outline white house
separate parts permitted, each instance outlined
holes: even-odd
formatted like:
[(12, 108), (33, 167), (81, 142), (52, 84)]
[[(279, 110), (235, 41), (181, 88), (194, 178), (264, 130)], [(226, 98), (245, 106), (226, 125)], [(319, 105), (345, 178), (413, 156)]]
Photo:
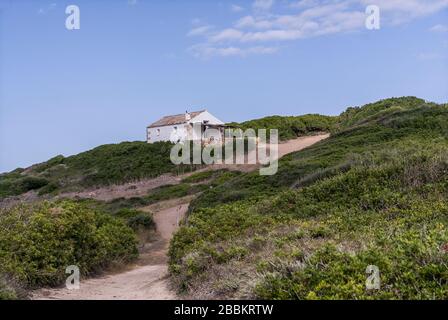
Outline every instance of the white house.
[[(224, 123), (206, 110), (190, 112), (176, 115), (166, 116), (153, 123), (147, 127), (147, 142), (152, 143), (160, 141), (170, 141), (174, 143), (189, 140), (199, 140), (203, 139), (207, 142), (215, 142), (222, 141), (224, 127)], [(208, 129), (216, 129), (214, 130), (206, 130)], [(207, 131), (207, 135), (203, 133)]]

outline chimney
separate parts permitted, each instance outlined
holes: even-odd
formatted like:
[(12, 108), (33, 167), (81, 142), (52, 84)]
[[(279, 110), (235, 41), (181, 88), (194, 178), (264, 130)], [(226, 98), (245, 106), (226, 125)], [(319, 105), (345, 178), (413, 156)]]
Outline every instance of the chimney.
[(191, 116), (188, 112), (187, 110), (185, 113), (185, 119), (186, 121), (190, 121), (191, 120)]

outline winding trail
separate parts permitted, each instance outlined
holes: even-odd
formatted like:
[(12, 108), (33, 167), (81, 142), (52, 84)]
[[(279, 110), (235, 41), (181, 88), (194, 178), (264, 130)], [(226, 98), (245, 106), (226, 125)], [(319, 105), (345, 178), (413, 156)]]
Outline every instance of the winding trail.
[(68, 290), (67, 288), (41, 289), (34, 292), (32, 299), (51, 299), (74, 300), (111, 300), (115, 299), (136, 300), (160, 300), (177, 299), (176, 294), (169, 287), (167, 269), (167, 253), (169, 241), (178, 226), (178, 222), (182, 219), (188, 208), (188, 203), (185, 203), (159, 211), (154, 216), (154, 220), (156, 224), (158, 232), (158, 237), (157, 241), (147, 244), (143, 250), (136, 264), (131, 266), (131, 270), (116, 274), (110, 274), (102, 277), (92, 278), (86, 280), (80, 279), (80, 290)]
[[(79, 290), (69, 290), (64, 287), (50, 289), (46, 288), (37, 290), (32, 293), (32, 299), (43, 300), (112, 300), (116, 299), (129, 300), (158, 300), (179, 299), (169, 285), (167, 267), (168, 258), (167, 254), (169, 243), (181, 220), (185, 215), (192, 197), (175, 199), (152, 205), (140, 209), (149, 212), (155, 212), (153, 217), (156, 224), (157, 234), (155, 241), (145, 244), (136, 263), (128, 267), (125, 271), (112, 273), (100, 277), (85, 279), (81, 278)], [(103, 188), (84, 194), (77, 194), (77, 196), (107, 200), (123, 196), (128, 197), (136, 194), (145, 193), (150, 189), (168, 183), (178, 183), (182, 177), (159, 177), (152, 181), (148, 180), (138, 183), (141, 185), (133, 187), (129, 184), (112, 188)], [(328, 133), (295, 139), (279, 144), (279, 158), (289, 153), (301, 150), (327, 138)], [(249, 171), (257, 169), (259, 165), (230, 165), (229, 169), (234, 170)], [(221, 169), (221, 165), (217, 166), (213, 165), (210, 170)]]

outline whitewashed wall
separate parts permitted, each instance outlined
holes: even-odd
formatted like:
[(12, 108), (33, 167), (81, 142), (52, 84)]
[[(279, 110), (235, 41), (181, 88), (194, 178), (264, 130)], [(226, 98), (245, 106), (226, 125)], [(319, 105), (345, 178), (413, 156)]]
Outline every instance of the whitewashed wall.
[[(178, 141), (183, 141), (189, 139), (197, 140), (201, 139), (201, 134), (200, 129), (196, 130), (192, 128), (193, 123), (202, 123), (207, 120), (209, 124), (224, 124), (223, 122), (215, 117), (207, 111), (205, 111), (193, 118), (186, 124), (181, 124), (165, 126), (158, 127), (152, 128), (147, 128), (147, 142), (152, 143), (160, 141), (170, 141), (175, 143)], [(215, 140), (220, 140), (222, 136), (218, 135), (213, 135), (215, 138)]]
[(175, 143), (179, 140), (184, 141), (188, 135), (185, 124), (179, 124), (177, 125), (164, 126), (153, 128), (147, 128), (147, 142), (152, 143), (162, 141), (170, 141)]
[(222, 125), (225, 123), (220, 120), (207, 111), (205, 111), (203, 112), (197, 116), (191, 119), (190, 122), (194, 123), (195, 122), (203, 122), (204, 120), (208, 120), (210, 124), (218, 124)]

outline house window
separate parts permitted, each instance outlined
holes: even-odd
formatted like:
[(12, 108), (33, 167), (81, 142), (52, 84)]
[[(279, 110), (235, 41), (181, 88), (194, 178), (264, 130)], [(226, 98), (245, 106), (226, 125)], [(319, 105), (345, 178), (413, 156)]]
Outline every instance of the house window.
[(177, 133), (177, 129), (178, 129), (176, 125), (174, 128), (174, 132)]
[(157, 129), (157, 136), (160, 136), (160, 129)]
[(147, 133), (147, 139), (150, 140), (151, 138), (151, 132), (148, 128)]

